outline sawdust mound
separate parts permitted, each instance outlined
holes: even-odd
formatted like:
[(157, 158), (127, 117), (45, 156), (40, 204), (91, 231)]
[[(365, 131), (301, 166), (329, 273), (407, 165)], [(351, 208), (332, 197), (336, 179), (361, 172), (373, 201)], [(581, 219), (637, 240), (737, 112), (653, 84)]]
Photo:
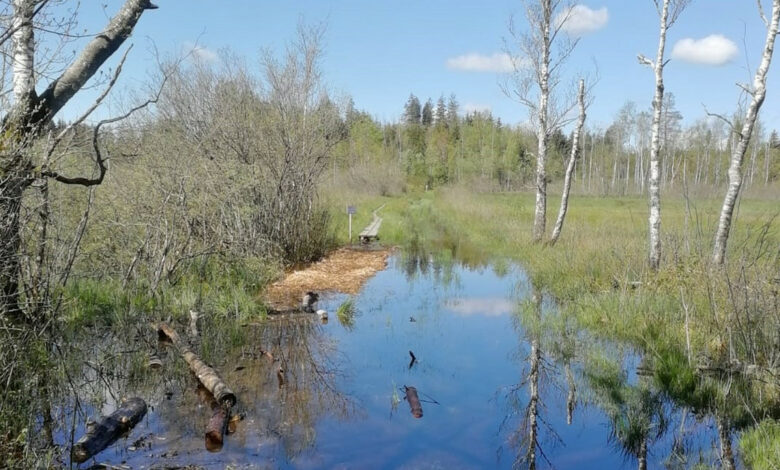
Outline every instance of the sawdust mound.
[(387, 261), (391, 250), (387, 249), (375, 250), (358, 250), (346, 248), (341, 248), (320, 261), (305, 268), (288, 273), (283, 280), (276, 282), (269, 286), (266, 292), (266, 301), (275, 309), (295, 308), (299, 306), (303, 294), (308, 291), (335, 291), (348, 294), (356, 295), (368, 279), (387, 267)]

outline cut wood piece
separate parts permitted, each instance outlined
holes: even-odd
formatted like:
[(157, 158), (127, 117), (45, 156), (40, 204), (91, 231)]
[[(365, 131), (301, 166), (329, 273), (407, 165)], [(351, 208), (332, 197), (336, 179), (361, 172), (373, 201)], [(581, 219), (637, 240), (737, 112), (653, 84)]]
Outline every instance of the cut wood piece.
[(136, 425), (142, 419), (148, 407), (143, 399), (136, 397), (122, 402), (121, 406), (115, 412), (89, 427), (85, 435), (79, 439), (72, 449), (72, 458), (74, 462), (81, 463), (99, 453)]
[(416, 418), (420, 418), (423, 416), (423, 412), (416, 388), (412, 387), (404, 386), (405, 394), (411, 410), (411, 414)]
[(207, 425), (205, 437), (205, 445), (207, 450), (211, 452), (217, 452), (222, 449), (224, 435), (226, 431), (230, 413), (230, 406), (226, 404), (213, 407), (213, 413)]
[(192, 352), (187, 344), (183, 341), (175, 330), (165, 323), (160, 323), (158, 327), (158, 332), (167, 337), (187, 363), (192, 371), (203, 385), (215, 398), (221, 404), (228, 404), (233, 407), (236, 402), (235, 394), (227, 386), (218, 375), (215, 370), (203, 362), (196, 354)]

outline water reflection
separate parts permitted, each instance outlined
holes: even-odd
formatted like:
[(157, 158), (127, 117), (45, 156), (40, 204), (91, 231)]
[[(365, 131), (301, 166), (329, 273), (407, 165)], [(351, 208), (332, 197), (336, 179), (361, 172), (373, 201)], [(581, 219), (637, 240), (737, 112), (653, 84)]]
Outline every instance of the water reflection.
[[(696, 465), (740, 466), (730, 440), (737, 415), (727, 408), (705, 408), (701, 402), (677, 405), (669, 399), (659, 372), (669, 369), (655, 355), (646, 356), (587, 334), (543, 290), (531, 285), (522, 269), (512, 264), (472, 268), (449, 255), (400, 254), (355, 297), (324, 293), (321, 305), (338, 319), (323, 325), (312, 315), (280, 315), (255, 325), (237, 326), (204, 314), (198, 348), (239, 397), (233, 424), (219, 453), (204, 449), (204, 431), (213, 412), (213, 403), (198, 392), (197, 383), (177, 354), (158, 346), (150, 331), (109, 337), (91, 346), (89, 360), (70, 371), (80, 387), (75, 395), (54, 402), (52, 422), (66, 415), (75, 417), (53, 433), (57, 443), (68, 443), (71, 423), (78, 438), (87, 415), (107, 414), (122, 396), (141, 395), (150, 405), (149, 415), (127, 438), (99, 455), (96, 461), (133, 467), (196, 465), (205, 468), (689, 468)], [(433, 397), (439, 404), (420, 404), (423, 412), (403, 403), (402, 411), (388, 414), (388, 402), (395, 407), (414, 388), (420, 398)], [(160, 370), (144, 367), (154, 351), (162, 362)], [(708, 413), (713, 409), (724, 409), (716, 421)]]

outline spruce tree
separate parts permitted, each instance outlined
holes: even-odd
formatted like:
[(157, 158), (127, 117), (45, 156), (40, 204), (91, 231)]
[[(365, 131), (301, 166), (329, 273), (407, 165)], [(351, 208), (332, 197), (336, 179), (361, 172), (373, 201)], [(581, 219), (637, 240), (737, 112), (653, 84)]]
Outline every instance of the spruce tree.
[(410, 94), (409, 98), (405, 106), (405, 122), (408, 124), (419, 124), (421, 120), (421, 107), (419, 99), (413, 94)]
[(426, 102), (422, 110), (422, 124), (427, 127), (433, 124), (434, 115), (433, 114), (433, 104), (431, 99), (429, 98)]

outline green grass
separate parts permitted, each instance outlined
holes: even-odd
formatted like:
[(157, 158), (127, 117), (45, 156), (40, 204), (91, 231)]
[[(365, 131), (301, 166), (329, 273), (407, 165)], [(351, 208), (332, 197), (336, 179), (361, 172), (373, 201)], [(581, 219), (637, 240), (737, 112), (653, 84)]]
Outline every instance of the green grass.
[(756, 470), (776, 470), (780, 469), (780, 421), (770, 420), (766, 420), (759, 425), (743, 434), (740, 440), (740, 447), (744, 459), (749, 468)]

